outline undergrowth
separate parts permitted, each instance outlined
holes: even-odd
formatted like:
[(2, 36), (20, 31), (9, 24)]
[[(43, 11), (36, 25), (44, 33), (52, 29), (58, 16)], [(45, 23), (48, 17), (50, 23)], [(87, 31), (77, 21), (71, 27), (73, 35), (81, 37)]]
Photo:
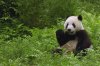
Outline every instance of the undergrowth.
[(7, 41), (4, 41), (1, 37), (0, 44), (0, 66), (99, 66), (100, 64), (100, 58), (99, 60), (100, 56), (100, 41), (99, 43), (100, 37), (100, 16), (96, 16), (89, 13), (87, 13), (84, 11), (82, 12), (83, 20), (83, 24), (86, 30), (87, 30), (92, 41), (93, 47), (94, 47), (93, 50), (89, 51), (87, 56), (86, 56), (79, 60), (78, 58), (77, 60), (77, 55), (75, 58), (73, 54), (61, 55), (57, 55), (59, 54), (53, 55), (51, 52), (52, 50), (58, 47), (58, 44), (56, 39), (55, 32), (56, 30), (61, 28), (62, 29), (63, 29), (63, 25), (62, 22), (64, 21), (59, 22), (59, 25), (57, 26), (53, 26), (55, 27), (49, 28), (39, 29), (35, 28), (31, 30), (33, 36), (31, 37), (32, 36), (27, 36), (27, 37), (23, 39), (19, 37), (15, 39)]

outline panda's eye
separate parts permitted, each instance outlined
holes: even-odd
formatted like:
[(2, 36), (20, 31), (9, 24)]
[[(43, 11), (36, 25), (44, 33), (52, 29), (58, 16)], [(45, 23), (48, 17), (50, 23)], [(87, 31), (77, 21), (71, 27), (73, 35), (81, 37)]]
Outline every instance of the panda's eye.
[(74, 23), (72, 24), (74, 28), (76, 27)]

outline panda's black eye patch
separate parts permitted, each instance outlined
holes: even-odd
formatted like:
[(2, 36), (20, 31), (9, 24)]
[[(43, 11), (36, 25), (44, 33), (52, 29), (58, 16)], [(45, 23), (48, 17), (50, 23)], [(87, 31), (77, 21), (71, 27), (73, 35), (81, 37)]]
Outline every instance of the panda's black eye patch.
[(67, 22), (66, 29), (68, 27), (68, 23)]
[(76, 25), (73, 23), (74, 24), (72, 24), (75, 29)]

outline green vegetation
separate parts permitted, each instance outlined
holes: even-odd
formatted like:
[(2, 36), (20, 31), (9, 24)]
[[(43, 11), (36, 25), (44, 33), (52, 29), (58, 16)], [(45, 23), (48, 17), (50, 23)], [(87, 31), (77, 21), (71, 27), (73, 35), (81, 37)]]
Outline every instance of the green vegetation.
[[(100, 28), (100, 16), (99, 12), (100, 8), (100, 2), (99, 0), (93, 1), (95, 0), (61, 0), (63, 1), (57, 0), (34, 0), (0, 0), (0, 66), (99, 66), (100, 64)], [(57, 55), (59, 54), (54, 55), (52, 54), (52, 50), (58, 47), (58, 44), (56, 39), (55, 32), (58, 29), (63, 29), (63, 24), (66, 17), (70, 15), (79, 15), (80, 13), (83, 17), (83, 23), (84, 27), (88, 32), (92, 42), (94, 48), (90, 51), (89, 51), (87, 56), (86, 56), (81, 59), (77, 59), (78, 56), (74, 57), (74, 55), (73, 54), (61, 55)]]

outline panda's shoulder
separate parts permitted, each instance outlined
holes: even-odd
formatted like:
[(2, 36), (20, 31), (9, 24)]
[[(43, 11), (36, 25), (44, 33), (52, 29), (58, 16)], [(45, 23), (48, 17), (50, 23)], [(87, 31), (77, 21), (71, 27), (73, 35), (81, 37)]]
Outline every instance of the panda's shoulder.
[(89, 38), (90, 39), (88, 34), (86, 30), (81, 30), (77, 32), (77, 37), (81, 40), (88, 40), (89, 42)]
[(76, 33), (87, 33), (87, 31), (85, 30), (80, 30)]
[(77, 36), (80, 37), (88, 37), (88, 34), (86, 30), (81, 30), (77, 32)]

